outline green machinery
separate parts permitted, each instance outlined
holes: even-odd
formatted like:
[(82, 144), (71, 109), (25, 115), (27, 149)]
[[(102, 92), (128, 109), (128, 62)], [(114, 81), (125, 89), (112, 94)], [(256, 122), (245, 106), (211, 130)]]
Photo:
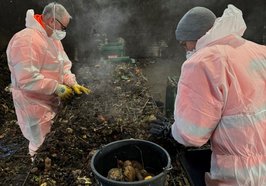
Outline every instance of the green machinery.
[(125, 55), (125, 40), (122, 38), (118, 38), (114, 40), (109, 42), (106, 38), (104, 43), (99, 47), (101, 54), (105, 61), (110, 62), (130, 62), (134, 63), (135, 61), (134, 59), (130, 58), (131, 57)]

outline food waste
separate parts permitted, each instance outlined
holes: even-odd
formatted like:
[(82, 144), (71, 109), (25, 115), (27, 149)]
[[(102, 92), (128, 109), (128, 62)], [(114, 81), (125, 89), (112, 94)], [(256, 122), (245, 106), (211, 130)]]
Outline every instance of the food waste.
[(108, 172), (107, 178), (113, 180), (118, 181), (122, 181), (131, 182), (144, 180), (151, 179), (154, 175), (145, 170), (142, 164), (137, 161), (133, 160), (125, 160), (127, 161), (118, 160), (117, 163), (117, 167), (113, 168), (111, 168)]

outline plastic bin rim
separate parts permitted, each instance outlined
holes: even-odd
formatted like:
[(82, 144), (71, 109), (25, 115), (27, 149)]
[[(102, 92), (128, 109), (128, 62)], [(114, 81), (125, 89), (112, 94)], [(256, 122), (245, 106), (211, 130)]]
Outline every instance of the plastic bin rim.
[[(96, 152), (93, 156), (91, 162), (91, 167), (93, 171), (94, 175), (95, 174), (102, 179), (108, 182), (110, 182), (115, 183), (119, 185), (125, 184), (135, 184), (144, 183), (148, 183), (150, 182), (158, 179), (168, 172), (168, 171), (172, 169), (171, 160), (170, 156), (166, 150), (162, 147), (155, 143), (147, 140), (137, 139), (131, 138), (129, 139), (125, 139), (112, 142), (108, 143), (109, 144), (104, 145), (98, 150)], [(152, 179), (138, 181), (130, 182), (121, 181), (111, 180), (102, 175), (96, 171), (96, 170), (93, 163), (96, 156), (104, 147), (117, 143), (125, 142), (126, 141), (137, 141), (142, 142), (149, 143), (156, 146), (165, 152), (166, 155), (168, 160), (167, 165), (167, 166), (163, 168), (163, 172), (162, 172), (151, 178)]]

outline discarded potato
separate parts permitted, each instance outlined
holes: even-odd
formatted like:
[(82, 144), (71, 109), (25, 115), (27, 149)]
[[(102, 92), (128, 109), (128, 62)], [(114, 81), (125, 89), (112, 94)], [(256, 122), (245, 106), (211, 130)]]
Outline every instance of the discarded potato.
[(117, 160), (117, 167), (119, 168), (123, 168), (124, 166), (124, 162), (121, 160)]
[(141, 173), (144, 178), (150, 175), (145, 169), (140, 170)]
[(135, 180), (136, 174), (135, 170), (132, 166), (128, 165), (130, 166), (126, 166), (124, 169), (124, 179), (127, 181), (131, 182)]
[(122, 169), (120, 168), (113, 168), (108, 171), (108, 175), (107, 178), (112, 180), (121, 181), (123, 180), (123, 176)]
[(143, 168), (143, 167), (138, 161), (132, 160), (131, 162), (133, 167), (137, 169), (142, 170)]
[(135, 168), (134, 168), (136, 173), (136, 177), (138, 181), (144, 180), (144, 179), (139, 169)]
[(132, 162), (130, 160), (126, 160), (125, 162), (124, 160), (124, 164), (123, 167), (132, 166)]

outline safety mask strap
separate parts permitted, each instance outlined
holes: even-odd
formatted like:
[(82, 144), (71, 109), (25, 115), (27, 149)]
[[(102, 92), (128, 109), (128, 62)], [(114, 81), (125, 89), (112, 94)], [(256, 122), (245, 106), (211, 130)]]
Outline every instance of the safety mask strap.
[(53, 8), (54, 6), (53, 10), (53, 14), (54, 24), (54, 31), (55, 29), (55, 20), (56, 22), (55, 14), (56, 10), (55, 12), (56, 8), (56, 4), (55, 2)]

